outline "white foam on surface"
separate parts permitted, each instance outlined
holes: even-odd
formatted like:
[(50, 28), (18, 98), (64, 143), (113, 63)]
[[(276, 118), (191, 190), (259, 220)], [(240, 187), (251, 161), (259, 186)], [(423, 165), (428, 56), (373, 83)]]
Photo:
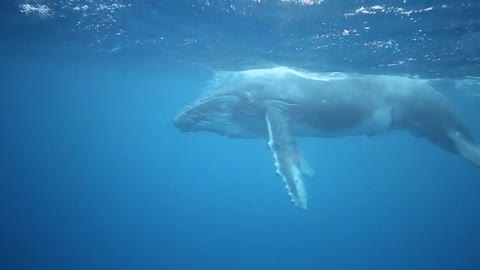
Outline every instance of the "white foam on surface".
[(38, 15), (42, 18), (52, 17), (54, 15), (54, 11), (49, 7), (47, 5), (41, 4), (21, 4), (23, 5), (19, 5), (19, 11), (27, 15), (34, 14)]

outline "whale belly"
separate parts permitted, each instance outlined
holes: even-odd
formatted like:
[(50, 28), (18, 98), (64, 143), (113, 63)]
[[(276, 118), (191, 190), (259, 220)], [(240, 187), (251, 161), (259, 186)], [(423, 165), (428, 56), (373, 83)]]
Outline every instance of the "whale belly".
[[(369, 136), (383, 133), (389, 130), (392, 125), (392, 109), (386, 105), (375, 109), (368, 115), (357, 121), (348, 125), (310, 125), (304, 122), (298, 122), (293, 124), (294, 133), (298, 136), (309, 137), (337, 137), (348, 136), (367, 135)], [(336, 121), (334, 116), (330, 118), (329, 123)]]

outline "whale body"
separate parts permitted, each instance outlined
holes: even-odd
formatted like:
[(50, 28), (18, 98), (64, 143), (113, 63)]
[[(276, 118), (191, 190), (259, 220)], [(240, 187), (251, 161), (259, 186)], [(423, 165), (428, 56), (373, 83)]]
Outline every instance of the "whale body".
[(414, 136), (424, 138), (439, 147), (449, 152), (460, 156), (480, 167), (480, 150), (468, 128), (454, 111), (446, 97), (437, 91), (425, 80), (411, 78), (402, 76), (331, 73), (314, 73), (283, 67), (269, 69), (260, 69), (226, 73), (214, 83), (208, 94), (182, 110), (174, 119), (174, 125), (183, 132), (207, 131), (234, 138), (267, 138), (269, 147), (272, 151), (277, 171), (284, 181), (293, 202), (296, 206), (303, 209), (307, 209), (307, 197), (303, 179), (305, 175), (311, 175), (312, 171), (299, 154), (296, 143), (296, 137), (330, 137), (364, 135), (372, 136), (395, 130), (407, 130)]

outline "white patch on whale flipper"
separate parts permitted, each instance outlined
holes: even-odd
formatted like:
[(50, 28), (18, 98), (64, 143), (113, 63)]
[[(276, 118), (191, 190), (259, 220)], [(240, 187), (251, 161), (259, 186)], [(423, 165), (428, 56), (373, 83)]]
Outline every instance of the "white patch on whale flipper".
[(480, 166), (480, 148), (470, 143), (461, 137), (461, 135), (457, 132), (451, 132), (447, 135), (454, 141), (455, 147), (460, 155), (473, 163), (478, 166)]
[(268, 144), (273, 153), (277, 173), (281, 176), (285, 183), (289, 194), (294, 204), (301, 209), (307, 209), (307, 195), (302, 177), (301, 158), (299, 156), (295, 140), (288, 127), (288, 120), (281, 111), (281, 109), (274, 106), (272, 106), (267, 109), (266, 117), (267, 129), (268, 127), (269, 140)]
[(316, 172), (304, 158), (300, 158), (300, 167), (303, 174), (310, 178), (312, 178), (314, 177)]

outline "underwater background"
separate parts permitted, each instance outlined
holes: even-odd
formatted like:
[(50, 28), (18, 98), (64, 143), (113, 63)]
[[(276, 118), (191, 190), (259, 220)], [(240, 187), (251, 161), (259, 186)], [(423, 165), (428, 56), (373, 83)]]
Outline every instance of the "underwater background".
[(480, 269), (480, 169), (407, 133), (396, 132), (377, 137), (354, 137), (298, 140), (303, 153), (317, 172), (315, 179), (308, 181), (309, 209), (305, 211), (293, 207), (275, 170), (266, 140), (235, 140), (207, 133), (181, 134), (171, 122), (179, 110), (202, 94), (217, 71), (282, 66), (301, 68), (316, 72), (330, 71), (405, 75), (432, 80), (438, 90), (445, 94), (476, 134), (480, 135), (480, 1), (274, 0), (140, 0), (10, 0), (0, 2), (0, 269)]

